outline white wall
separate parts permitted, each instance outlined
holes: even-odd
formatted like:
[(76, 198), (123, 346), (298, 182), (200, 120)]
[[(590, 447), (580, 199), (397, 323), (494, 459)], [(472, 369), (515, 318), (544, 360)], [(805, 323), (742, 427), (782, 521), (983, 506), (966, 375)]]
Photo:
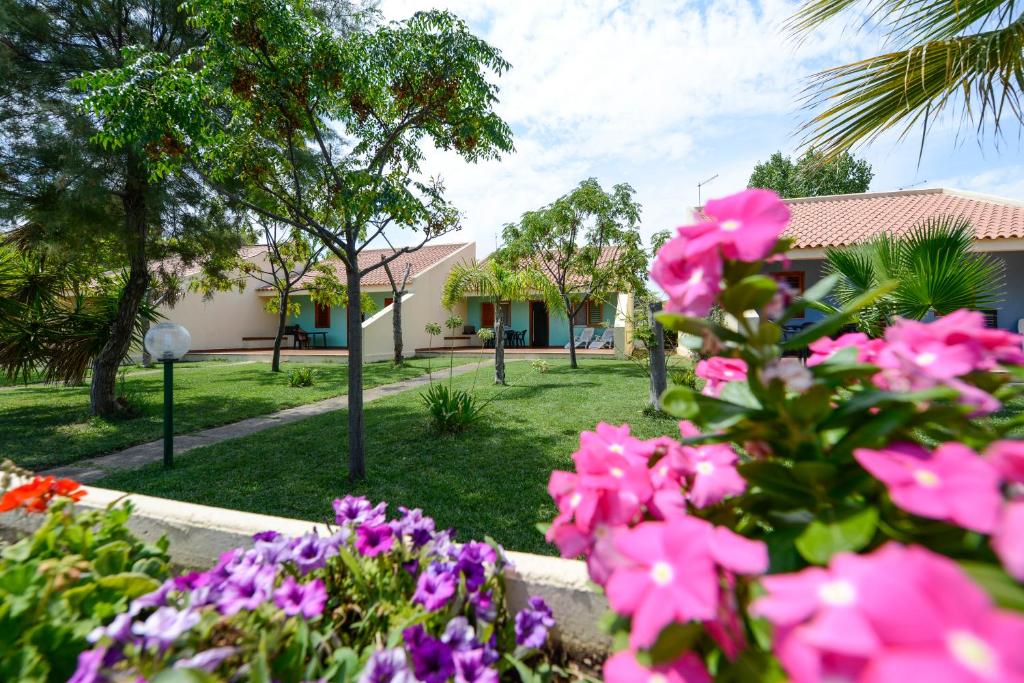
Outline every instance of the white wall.
[[(258, 296), (256, 289), (263, 284), (251, 278), (246, 278), (246, 285), (243, 291), (234, 290), (215, 293), (211, 299), (205, 301), (201, 293), (188, 291), (173, 308), (162, 306), (157, 309), (169, 321), (179, 323), (189, 330), (192, 339), (191, 350), (242, 348), (242, 337), (255, 336), (274, 336), (278, 319), (264, 310), (265, 298)], [(266, 253), (259, 253), (252, 260), (265, 261)], [(189, 285), (192, 278), (185, 278), (185, 287)]]
[[(450, 311), (441, 305), (443, 285), (454, 265), (475, 260), (475, 243), (469, 243), (443, 260), (439, 261), (416, 276), (403, 300), (402, 315), (403, 352), (406, 357), (412, 357), (416, 348), (427, 348), (431, 340), (424, 330), (426, 323), (435, 322), (442, 326), (445, 335), (450, 333), (443, 328), (445, 320), (452, 315), (459, 315), (465, 320), (467, 316), (465, 301), (461, 301)], [(384, 308), (363, 323), (364, 362), (372, 362), (393, 358), (393, 305)], [(435, 346), (443, 346), (442, 339), (436, 337), (433, 341)]]

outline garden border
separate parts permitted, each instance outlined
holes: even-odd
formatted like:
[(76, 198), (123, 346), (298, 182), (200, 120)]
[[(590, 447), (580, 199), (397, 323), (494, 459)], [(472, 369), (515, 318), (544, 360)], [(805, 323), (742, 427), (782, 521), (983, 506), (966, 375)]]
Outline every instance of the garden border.
[[(170, 542), (169, 552), (173, 562), (187, 569), (204, 569), (214, 565), (221, 553), (233, 548), (251, 546), (253, 534), (267, 529), (290, 535), (301, 535), (314, 530), (326, 532), (324, 524), (213, 507), (89, 486), (84, 486), (89, 495), (75, 505), (89, 509), (103, 508), (122, 499), (130, 500), (134, 508), (128, 527), (140, 538), (151, 542), (165, 534)], [(573, 657), (602, 657), (609, 651), (610, 639), (599, 627), (598, 621), (607, 608), (607, 601), (589, 582), (585, 564), (579, 561), (508, 551), (512, 566), (506, 573), (509, 610), (521, 610), (529, 596), (540, 595), (553, 610), (558, 625), (554, 634), (562, 648)], [(30, 533), (42, 523), (43, 516), (19, 512), (0, 514), (0, 532)]]

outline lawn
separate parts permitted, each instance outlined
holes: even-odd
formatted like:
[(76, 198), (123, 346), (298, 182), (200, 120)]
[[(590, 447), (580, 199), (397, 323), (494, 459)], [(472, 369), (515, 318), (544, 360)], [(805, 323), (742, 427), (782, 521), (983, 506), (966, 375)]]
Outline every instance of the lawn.
[[(223, 507), (312, 520), (324, 520), (333, 499), (350, 492), (389, 502), (393, 506), (420, 507), (441, 525), (456, 528), (462, 540), (490, 535), (510, 549), (546, 553), (552, 552), (534, 525), (551, 520), (555, 511), (545, 487), (552, 469), (571, 469), (579, 432), (602, 420), (617, 423), (629, 422), (639, 436), (648, 437), (675, 431), (675, 421), (644, 414), (649, 380), (633, 363), (582, 359), (580, 370), (570, 370), (565, 361), (555, 360), (543, 374), (524, 361), (508, 363), (509, 387), (490, 386), (490, 369), (482, 368), (475, 388), (480, 397), (491, 400), (485, 422), (460, 435), (440, 438), (431, 434), (417, 389), (366, 405), (368, 482), (351, 487), (346, 480), (346, 429), (344, 412), (333, 413), (183, 454), (169, 473), (158, 466), (117, 473), (97, 483), (101, 486)], [(454, 379), (456, 386), (473, 386), (472, 373)]]
[[(130, 368), (125, 377), (124, 392), (138, 411), (133, 417), (105, 420), (88, 416), (88, 386), (76, 387), (36, 385), (0, 391), (0, 457), (9, 458), (25, 468), (40, 469), (70, 463), (86, 457), (114, 451), (136, 444), (158, 439), (162, 434), (162, 368), (152, 369)], [(347, 391), (347, 365), (332, 363), (312, 364), (287, 362), (282, 373), (272, 373), (267, 363), (204, 362), (179, 364), (175, 369), (175, 432), (185, 433), (220, 425), (343, 394)], [(427, 367), (426, 359), (413, 359), (400, 369), (387, 362), (368, 364), (364, 367), (364, 386), (368, 388), (425, 374)], [(318, 374), (314, 387), (290, 388), (286, 382), (287, 370), (305, 366), (317, 367)], [(435, 370), (442, 362), (435, 358), (432, 363)], [(469, 359), (455, 359), (459, 363)]]

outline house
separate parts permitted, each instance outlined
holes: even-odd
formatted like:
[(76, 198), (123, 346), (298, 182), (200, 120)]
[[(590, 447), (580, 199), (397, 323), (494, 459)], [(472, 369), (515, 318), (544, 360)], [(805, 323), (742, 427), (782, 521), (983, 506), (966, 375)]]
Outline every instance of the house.
[[(210, 297), (188, 290), (173, 307), (163, 306), (159, 309), (163, 316), (186, 327), (191, 333), (193, 351), (226, 351), (272, 348), (279, 318), (265, 309), (267, 301), (276, 295), (273, 289), (252, 278), (246, 278), (243, 290), (219, 291)], [(409, 352), (429, 342), (423, 327), (429, 322), (442, 322), (451, 314), (440, 305), (442, 286), (454, 263), (475, 258), (475, 243), (428, 244), (417, 251), (400, 255), (389, 264), (396, 278), (400, 280), (408, 264), (410, 277), (403, 300), (402, 319), (404, 348)], [(371, 361), (388, 359), (393, 355), (392, 290), (384, 268), (376, 268), (361, 279), (362, 290), (376, 303), (376, 311), (366, 315), (363, 322), (364, 360)], [(292, 293), (292, 300), (300, 305), (300, 313), (289, 320), (289, 325), (299, 325), (304, 331), (316, 333), (313, 344), (343, 350), (347, 345), (346, 307), (340, 306), (329, 307), (313, 304), (304, 285), (314, 277), (309, 275), (298, 283)], [(366, 249), (360, 255), (360, 264), (378, 263), (382, 256), (394, 255), (392, 249)], [(249, 260), (258, 261), (267, 259), (267, 248), (263, 246), (244, 247), (240, 255)], [(340, 280), (345, 281), (344, 265), (336, 259), (330, 257), (324, 262), (337, 269)], [(189, 280), (199, 274), (199, 268), (179, 272), (187, 289)], [(291, 346), (290, 336), (285, 344)]]
[[(551, 311), (538, 295), (525, 300), (501, 302), (502, 318), (505, 328), (526, 333), (522, 336), (526, 345), (533, 348), (562, 348), (569, 340), (569, 327), (563, 311)], [(601, 298), (595, 298), (585, 301), (573, 321), (574, 338), (585, 327), (597, 328), (598, 336), (605, 327), (617, 330), (616, 350), (627, 351), (631, 340), (631, 318), (633, 307), (633, 297), (631, 292), (614, 292)], [(495, 319), (495, 304), (492, 298), (479, 296), (468, 296), (458, 309), (468, 324), (477, 329), (494, 327)], [(602, 259), (615, 258), (615, 247), (608, 247), (603, 250)], [(472, 344), (480, 345), (479, 340), (470, 340)]]
[[(797, 291), (803, 291), (823, 277), (825, 248), (861, 243), (882, 232), (905, 233), (926, 219), (945, 215), (968, 219), (975, 232), (975, 250), (991, 254), (1005, 263), (1004, 290), (998, 307), (985, 311), (991, 326), (1016, 330), (1019, 320), (1024, 319), (1024, 202), (959, 190), (936, 188), (813, 197), (784, 200), (791, 210), (791, 221), (783, 236), (793, 239), (793, 247), (787, 254), (789, 262), (768, 266), (770, 274), (785, 281)], [(804, 318), (793, 320), (794, 324), (811, 321), (822, 315), (808, 308)]]

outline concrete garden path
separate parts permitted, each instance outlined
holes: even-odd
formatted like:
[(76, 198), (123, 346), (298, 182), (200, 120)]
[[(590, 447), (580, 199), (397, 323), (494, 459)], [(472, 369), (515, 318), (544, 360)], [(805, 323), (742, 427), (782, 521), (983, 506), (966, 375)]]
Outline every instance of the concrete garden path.
[[(245, 436), (271, 428), (296, 422), (314, 416), (347, 408), (348, 398), (347, 394), (188, 434), (174, 435), (174, 451), (176, 455), (194, 449)], [(160, 462), (163, 456), (163, 439), (137, 445), (114, 453), (83, 460), (42, 472), (41, 474), (73, 479), (82, 483), (94, 483), (114, 470), (137, 469), (151, 463)], [(428, 384), (431, 378), (425, 374), (417, 377), (364, 390), (364, 403)], [(454, 367), (452, 373), (456, 376), (474, 372), (478, 366), (473, 363)], [(448, 368), (439, 368), (434, 374), (436, 380), (445, 380), (448, 375)], [(481, 370), (493, 364), (493, 358), (480, 364)]]

